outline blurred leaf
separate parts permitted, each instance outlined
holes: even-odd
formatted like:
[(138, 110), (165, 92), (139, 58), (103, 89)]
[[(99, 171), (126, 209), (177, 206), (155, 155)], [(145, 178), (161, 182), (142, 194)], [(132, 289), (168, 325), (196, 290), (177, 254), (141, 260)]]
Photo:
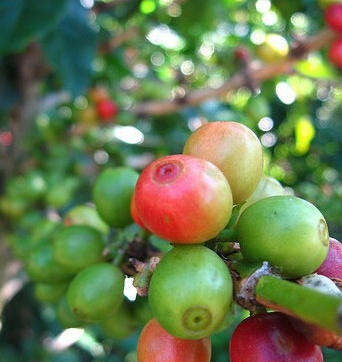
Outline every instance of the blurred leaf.
[(0, 41), (0, 51), (5, 46), (13, 31), (20, 15), (21, 10), (23, 5), (23, 0), (5, 0), (0, 3), (0, 16), (1, 20), (0, 25), (0, 30), (1, 34)]
[(306, 153), (309, 151), (311, 142), (315, 136), (315, 129), (312, 124), (309, 118), (307, 117), (301, 117), (297, 122), (295, 128), (295, 149), (297, 153), (301, 155)]
[(75, 96), (83, 93), (89, 86), (92, 73), (92, 62), (95, 56), (97, 42), (96, 32), (89, 26), (89, 10), (84, 8), (78, 0), (71, 0), (69, 3), (68, 12), (57, 28), (47, 35), (42, 41), (42, 46), (49, 63), (60, 77), (63, 86)]
[(61, 0), (57, 1), (53, 0), (38, 1), (34, 0), (2, 0), (0, 4), (0, 16), (1, 20), (0, 25), (1, 34), (0, 41), (0, 53), (7, 53), (21, 50), (30, 42), (42, 37), (55, 26), (65, 13), (67, 0)]
[(308, 59), (300, 62), (294, 67), (300, 74), (311, 77), (316, 78), (325, 79), (329, 79), (331, 80), (336, 79), (336, 71), (326, 63), (318, 56), (310, 56)]

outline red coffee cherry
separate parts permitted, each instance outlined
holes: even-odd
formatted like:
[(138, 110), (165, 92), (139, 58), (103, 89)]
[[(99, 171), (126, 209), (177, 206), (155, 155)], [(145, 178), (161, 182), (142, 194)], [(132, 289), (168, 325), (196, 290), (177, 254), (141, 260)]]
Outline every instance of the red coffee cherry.
[(325, 11), (324, 16), (325, 21), (329, 28), (338, 33), (342, 33), (342, 4), (338, 3), (334, 3), (327, 7)]
[(165, 331), (159, 324), (156, 319), (152, 319), (144, 328), (141, 333), (138, 342), (137, 348), (138, 362), (209, 362), (211, 357), (211, 346), (210, 337), (206, 337), (198, 340), (188, 340), (175, 337)]
[(138, 213), (144, 225), (153, 233), (163, 239), (171, 242), (183, 244), (192, 244), (201, 243), (215, 237), (226, 225), (230, 218), (233, 204), (231, 190), (228, 182), (221, 171), (212, 163), (203, 159), (185, 155), (174, 155), (161, 158), (153, 162), (144, 169), (137, 182), (135, 190), (135, 202)]
[(136, 208), (135, 197), (135, 193), (134, 191), (131, 199), (130, 208), (130, 210), (132, 218), (137, 225), (146, 230), (148, 230), (147, 229), (143, 223), (138, 213)]
[(98, 102), (96, 106), (97, 112), (99, 116), (102, 121), (109, 121), (113, 119), (117, 114), (119, 110), (116, 104), (116, 103), (109, 99), (103, 99)]
[(342, 69), (342, 38), (340, 38), (336, 40), (331, 44), (328, 54), (329, 59), (331, 62), (333, 64), (338, 68)]
[(301, 334), (294, 329), (285, 315), (278, 312), (270, 313), (256, 314), (242, 321), (234, 331), (230, 341), (230, 361), (233, 362), (318, 362), (323, 362), (323, 355), (320, 347), (311, 343)]

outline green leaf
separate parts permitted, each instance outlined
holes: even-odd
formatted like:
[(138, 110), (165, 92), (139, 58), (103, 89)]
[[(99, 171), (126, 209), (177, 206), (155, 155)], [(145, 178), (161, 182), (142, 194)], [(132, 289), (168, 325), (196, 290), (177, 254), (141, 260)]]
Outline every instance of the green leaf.
[(5, 0), (0, 3), (0, 20), (1, 18), (0, 27), (0, 31), (1, 35), (0, 40), (0, 51), (8, 42), (8, 40), (13, 32), (16, 25), (18, 21), (23, 5), (23, 0)]
[(296, 69), (300, 74), (314, 78), (326, 79), (331, 80), (335, 80), (337, 75), (335, 70), (325, 62), (320, 57), (315, 55), (311, 55), (308, 59), (300, 62), (295, 66)]
[(0, 16), (1, 20), (0, 25), (1, 34), (0, 43), (0, 54), (23, 50), (27, 44), (42, 37), (53, 28), (54, 28), (62, 17), (66, 10), (67, 0), (46, 0), (42, 1), (32, 0), (2, 0), (0, 6)]
[(42, 47), (49, 63), (54, 69), (61, 79), (63, 87), (70, 91), (73, 96), (81, 94), (89, 87), (92, 71), (92, 62), (95, 56), (97, 41), (97, 37), (95, 31), (90, 27), (89, 20), (89, 10), (84, 8), (78, 0), (70, 0), (67, 14), (58, 27), (41, 40)]

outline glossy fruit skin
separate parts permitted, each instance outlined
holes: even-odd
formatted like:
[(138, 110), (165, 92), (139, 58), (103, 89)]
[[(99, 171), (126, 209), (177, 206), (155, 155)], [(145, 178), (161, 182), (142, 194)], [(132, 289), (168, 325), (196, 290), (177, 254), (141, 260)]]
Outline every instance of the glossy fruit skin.
[(76, 225), (84, 225), (92, 227), (96, 229), (107, 236), (109, 232), (109, 227), (100, 217), (95, 207), (91, 205), (79, 205), (74, 207), (65, 215), (64, 219), (63, 224), (67, 226)]
[(139, 174), (135, 171), (129, 168), (123, 167), (118, 167), (116, 168), (110, 168), (103, 171), (96, 180), (93, 191), (93, 199), (100, 217), (108, 224), (114, 227), (124, 227), (133, 222), (130, 211), (130, 203)]
[(329, 28), (338, 33), (342, 33), (342, 4), (337, 3), (333, 3), (327, 7), (324, 13), (324, 17), (325, 21)]
[(75, 315), (71, 310), (68, 304), (65, 296), (61, 298), (57, 305), (56, 312), (56, 316), (58, 321), (61, 325), (62, 327), (67, 328), (78, 328), (83, 327), (87, 324), (86, 322), (81, 320), (75, 316)]
[(232, 280), (228, 268), (219, 256), (211, 250), (201, 245), (182, 245), (174, 248), (163, 257), (153, 274), (149, 290), (149, 302), (154, 316), (167, 332), (180, 338), (189, 339), (198, 339), (208, 336), (213, 333), (223, 320), (232, 302)]
[(53, 251), (54, 259), (68, 271), (75, 274), (85, 268), (101, 261), (104, 259), (103, 252), (105, 245), (101, 233), (97, 230), (91, 227), (83, 225), (73, 225), (71, 226), (66, 226), (57, 231), (53, 238)]
[(201, 243), (215, 237), (226, 225), (230, 218), (233, 205), (231, 191), (228, 183), (221, 171), (213, 164), (205, 160), (185, 155), (174, 155), (161, 158), (148, 165), (143, 171), (140, 176), (135, 189), (135, 200), (138, 213), (145, 227), (159, 237), (170, 242), (182, 244), (192, 244)]
[(137, 348), (138, 362), (210, 362), (211, 354), (211, 344), (210, 337), (206, 337), (198, 340), (191, 340), (181, 339), (167, 333), (157, 321), (156, 319), (151, 319), (141, 332), (138, 342)]
[(334, 64), (337, 68), (341, 69), (342, 67), (342, 38), (338, 38), (340, 39), (337, 39), (331, 43), (328, 54), (329, 59), (333, 65)]
[(283, 59), (287, 56), (289, 51), (289, 47), (287, 42), (285, 38), (280, 35), (276, 34), (266, 34), (264, 41), (257, 47), (256, 52), (257, 56), (264, 61), (268, 63), (279, 61)]
[(135, 191), (134, 191), (131, 199), (130, 208), (131, 215), (134, 222), (143, 229), (147, 231), (149, 231), (148, 230), (143, 223), (137, 211), (135, 199)]
[(27, 265), (27, 271), (31, 279), (36, 282), (49, 283), (54, 283), (68, 281), (72, 278), (74, 274), (67, 270), (62, 266), (54, 259), (53, 254), (52, 245), (47, 241), (46, 241), (36, 247), (30, 254)]
[(64, 295), (67, 289), (69, 283), (67, 282), (62, 282), (60, 283), (36, 283), (34, 287), (34, 292), (36, 299), (44, 303), (57, 303)]
[(136, 300), (134, 301), (133, 310), (134, 315), (136, 319), (140, 325), (144, 326), (153, 318), (153, 314), (150, 306), (147, 297), (143, 297), (137, 296)]
[(329, 278), (333, 278), (342, 280), (342, 244), (337, 240), (333, 238), (329, 238), (329, 250), (326, 258), (323, 263), (316, 271), (317, 273), (325, 276)]
[(121, 303), (123, 298), (124, 276), (120, 269), (113, 265), (108, 263), (99, 263), (82, 270), (70, 283), (67, 293), (67, 301), (71, 310), (79, 319), (89, 321), (98, 321), (108, 316), (116, 310)]
[(285, 195), (285, 191), (281, 184), (280, 185), (279, 181), (272, 177), (266, 175), (262, 175), (262, 176), (259, 183), (257, 187), (253, 193), (246, 201), (242, 206), (240, 210), (240, 214), (248, 207), (255, 202), (262, 199), (273, 196), (281, 195)]
[(237, 226), (237, 235), (244, 258), (249, 262), (268, 261), (275, 266), (279, 267), (283, 276), (289, 278), (295, 278), (312, 273), (322, 264), (328, 252), (329, 238), (327, 225), (323, 216), (315, 206), (304, 200), (297, 197), (282, 195), (266, 198), (255, 202), (244, 211), (240, 217)]
[(263, 165), (263, 157), (261, 145), (256, 135), (247, 127), (240, 123), (234, 122), (212, 122), (204, 125), (196, 130), (187, 140), (182, 153), (185, 154), (205, 159), (213, 163), (223, 172), (229, 183), (232, 192), (234, 204), (240, 203), (244, 201), (253, 193), (259, 182), (262, 175)]
[(243, 320), (237, 327), (233, 333), (230, 341), (229, 354), (231, 362), (305, 362), (323, 362), (323, 356), (320, 347), (308, 342), (305, 337), (296, 331), (288, 320), (286, 316), (278, 312), (270, 313), (256, 314)]
[(100, 118), (103, 122), (108, 122), (112, 120), (117, 114), (119, 110), (116, 104), (116, 103), (109, 99), (102, 99), (104, 100), (99, 100), (96, 105), (97, 112)]
[(111, 315), (102, 321), (101, 320), (100, 325), (101, 329), (107, 337), (114, 339), (119, 340), (127, 338), (136, 332), (138, 323), (134, 316), (131, 304), (134, 304), (125, 300), (116, 311)]

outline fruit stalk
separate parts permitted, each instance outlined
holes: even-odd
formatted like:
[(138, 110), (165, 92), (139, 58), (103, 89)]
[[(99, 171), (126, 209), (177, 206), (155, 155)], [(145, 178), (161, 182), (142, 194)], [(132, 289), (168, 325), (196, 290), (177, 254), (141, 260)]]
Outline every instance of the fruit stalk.
[(315, 290), (304, 287), (292, 282), (273, 276), (262, 276), (257, 283), (255, 290), (255, 297), (256, 301), (268, 308), (274, 309), (295, 317), (307, 322), (314, 324), (342, 336), (342, 299), (334, 296), (319, 292)]

